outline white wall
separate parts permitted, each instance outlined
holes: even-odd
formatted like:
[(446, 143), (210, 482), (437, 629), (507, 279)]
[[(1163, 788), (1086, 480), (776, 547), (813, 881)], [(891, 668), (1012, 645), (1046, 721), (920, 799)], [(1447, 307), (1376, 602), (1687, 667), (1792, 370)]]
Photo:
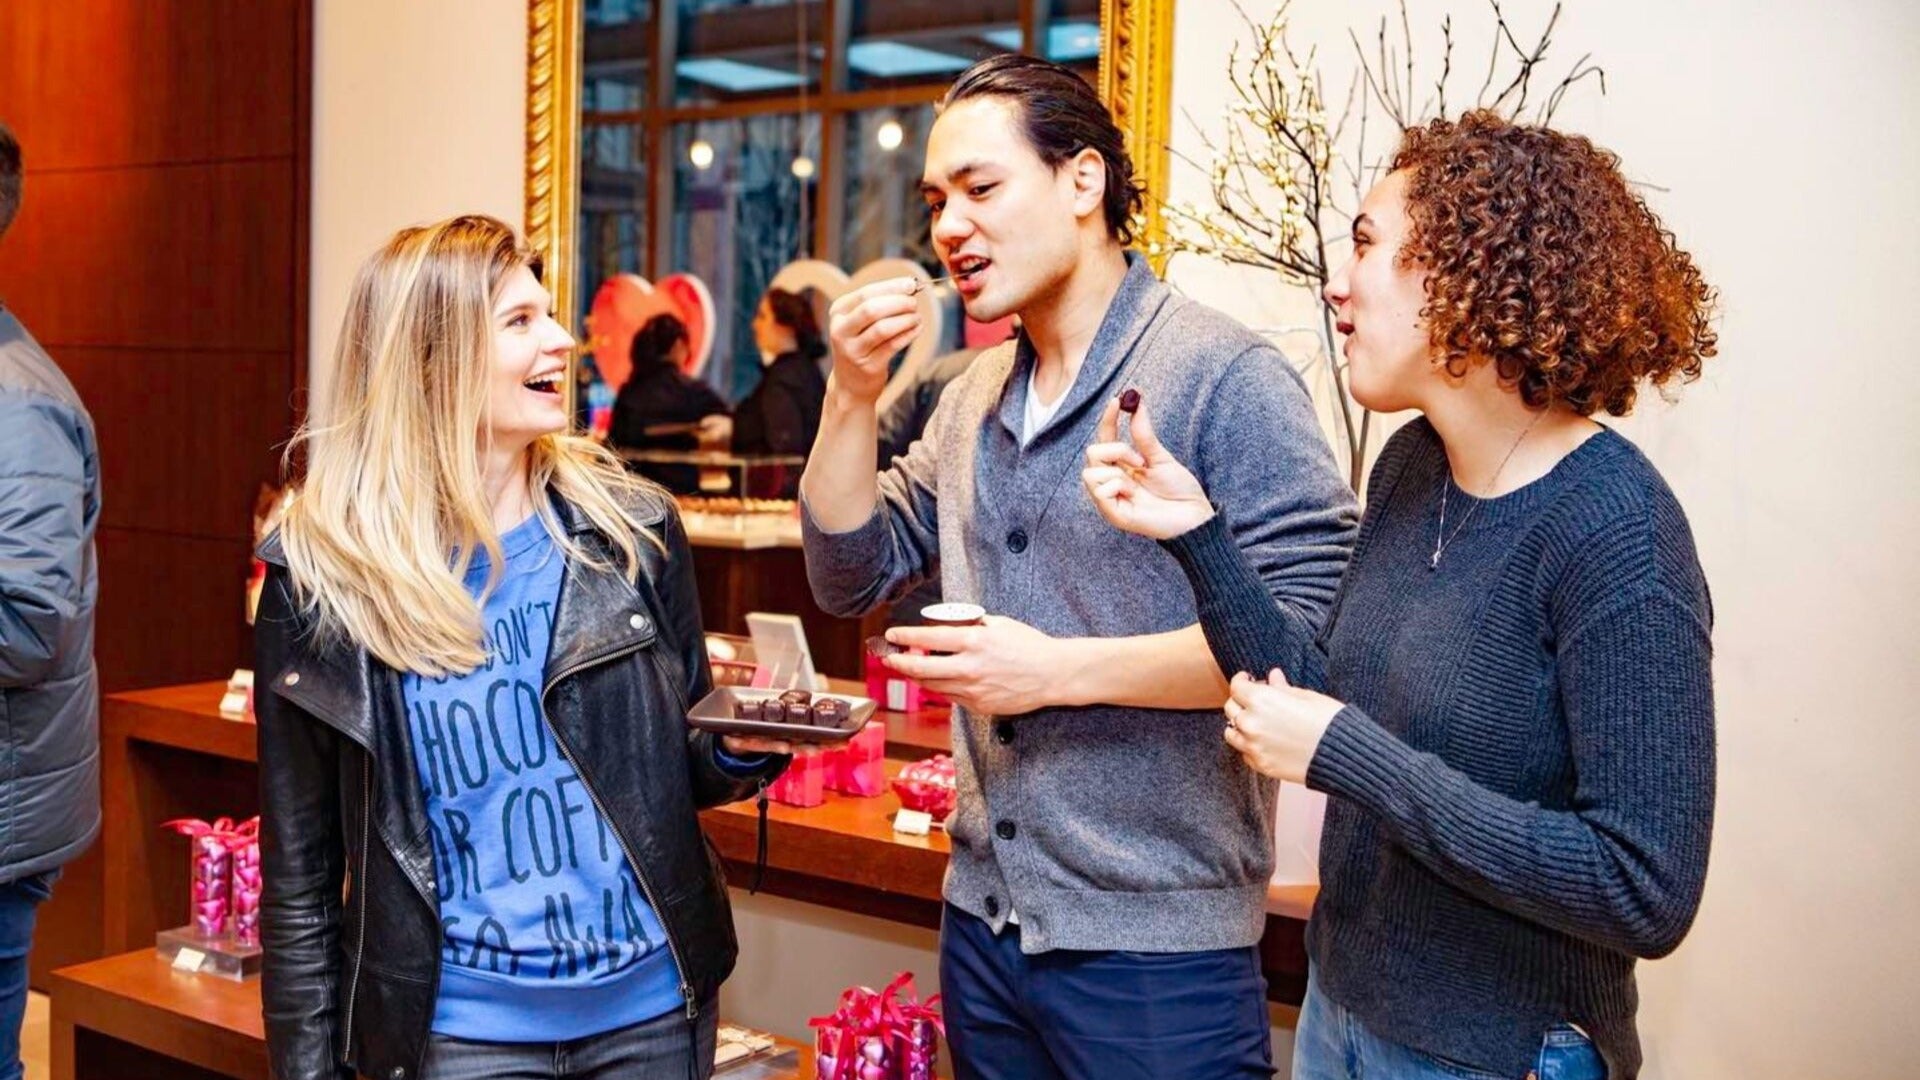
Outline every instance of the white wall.
[(314, 11), (310, 313), (310, 362), (316, 399), (331, 359), (352, 278), (361, 261), (399, 228), (466, 212), (487, 212), (520, 227), (523, 223), (526, 0), (319, 0)]
[[(1622, 427), (1660, 466), (1688, 510), (1715, 599), (1721, 789), (1708, 892), (1692, 936), (1672, 958), (1640, 967), (1648, 1077), (1908, 1077), (1920, 1074), (1910, 1012), (1920, 1001), (1920, 846), (1912, 770), (1920, 758), (1920, 730), (1911, 711), (1920, 692), (1919, 444), (1909, 412), (1920, 388), (1907, 322), (1920, 292), (1920, 140), (1911, 113), (1920, 100), (1920, 7), (1897, 0), (1758, 5), (1709, 0), (1569, 0), (1556, 34), (1554, 80), (1588, 50), (1608, 71), (1608, 95), (1576, 90), (1556, 121), (1620, 153), (1632, 178), (1663, 188), (1647, 196), (1723, 295), (1721, 354), (1674, 408), (1654, 400)], [(1182, 0), (1176, 30), (1176, 107), (1215, 126), (1225, 110), (1225, 53), (1238, 28), (1225, 2)], [(1368, 42), (1387, 1), (1295, 0), (1296, 42), (1320, 45), (1331, 95), (1353, 68), (1348, 26)], [(1186, 289), (1255, 323), (1283, 318), (1287, 302), (1270, 278), (1175, 263)], [(1455, 40), (1470, 43), (1466, 92), (1478, 89), (1489, 22), (1481, 3), (1408, 0), (1418, 56), (1437, 62), (1440, 16), (1452, 12)], [(1507, 0), (1517, 32), (1538, 31), (1550, 3)], [(1205, 198), (1198, 174), (1187, 173), (1173, 197)], [(1203, 154), (1189, 125), (1178, 122), (1176, 147)], [(1274, 0), (1240, 0), (1259, 19), (1274, 11)]]

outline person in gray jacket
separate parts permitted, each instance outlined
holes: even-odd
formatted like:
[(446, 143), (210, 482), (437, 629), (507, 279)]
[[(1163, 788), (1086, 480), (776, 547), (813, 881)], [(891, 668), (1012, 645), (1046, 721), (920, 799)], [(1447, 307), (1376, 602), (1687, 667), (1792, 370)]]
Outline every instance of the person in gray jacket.
[(816, 600), (836, 615), (861, 613), (902, 594), (938, 566), (946, 600), (979, 604), (988, 613), (981, 625), (890, 629), (891, 641), (945, 655), (895, 655), (887, 662), (957, 703), (952, 729), (957, 785), (939, 969), (947, 1034), (959, 1078), (1271, 1077), (1271, 1048), (1259, 955), (1277, 786), (1248, 768), (1220, 739), (1227, 685), (1209, 652), (1180, 566), (1153, 542), (1108, 528), (1077, 479), (1101, 417), (1129, 389), (1161, 404), (1163, 438), (1199, 464), (1236, 544), (1308, 642), (1333, 595), (1355, 536), (1356, 514), (1300, 380), (1273, 346), (1227, 317), (1175, 295), (1127, 245), (1140, 197), (1117, 125), (1079, 75), (1043, 60), (1006, 54), (974, 65), (948, 90), (929, 138), (923, 183), (934, 243), (973, 319), (1022, 318), (1016, 341), (985, 351), (943, 392), (922, 438), (883, 474), (876, 469), (876, 407), (891, 355), (920, 332), (912, 278), (877, 282), (838, 299), (829, 324), (835, 365), (817, 440), (801, 485), (807, 567)]
[[(92, 652), (97, 581), (93, 539), (100, 512), (99, 467), (92, 422), (69, 381), (10, 311), (0, 302), (0, 1080), (20, 1078), (19, 1035), (27, 994), (27, 958), (38, 904), (46, 899), (60, 868), (91, 844), (100, 824), (97, 721), (98, 689)], [(22, 184), (21, 150), (10, 130), (0, 124), (0, 241), (20, 208)]]

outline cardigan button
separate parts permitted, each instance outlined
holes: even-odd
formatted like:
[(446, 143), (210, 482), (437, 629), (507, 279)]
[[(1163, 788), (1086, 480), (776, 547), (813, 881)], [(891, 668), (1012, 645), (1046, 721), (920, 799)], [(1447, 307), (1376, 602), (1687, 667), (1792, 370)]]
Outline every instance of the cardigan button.
[(284, 679), (284, 684), (288, 686), (293, 686), (298, 684), (300, 680), (300, 676), (298, 672), (289, 672)]
[(645, 616), (636, 613), (630, 617), (629, 623), (632, 628), (636, 630), (643, 630), (647, 628), (648, 621)]
[(1009, 533), (1006, 541), (1008, 549), (1015, 554), (1021, 554), (1026, 550), (1029, 544), (1029, 538), (1024, 530), (1016, 528)]

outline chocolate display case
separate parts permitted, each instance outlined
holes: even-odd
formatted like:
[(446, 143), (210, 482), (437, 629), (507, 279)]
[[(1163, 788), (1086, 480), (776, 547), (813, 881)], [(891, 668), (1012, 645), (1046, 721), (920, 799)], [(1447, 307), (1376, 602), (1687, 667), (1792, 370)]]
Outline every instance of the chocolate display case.
[(747, 499), (789, 499), (795, 494), (806, 457), (799, 455), (743, 455), (715, 450), (624, 449), (618, 451), (630, 468), (659, 481), (678, 493)]

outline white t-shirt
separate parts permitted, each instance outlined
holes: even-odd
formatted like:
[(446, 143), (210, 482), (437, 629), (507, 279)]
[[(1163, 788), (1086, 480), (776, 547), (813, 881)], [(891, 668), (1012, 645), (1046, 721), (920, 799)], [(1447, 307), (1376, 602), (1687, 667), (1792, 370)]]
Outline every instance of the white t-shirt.
[(1070, 383), (1051, 404), (1041, 404), (1035, 382), (1036, 371), (1030, 374), (1029, 383), (1024, 412), (1021, 444), (1023, 448), (1031, 443), (1035, 437), (1056, 415), (1071, 388)]

